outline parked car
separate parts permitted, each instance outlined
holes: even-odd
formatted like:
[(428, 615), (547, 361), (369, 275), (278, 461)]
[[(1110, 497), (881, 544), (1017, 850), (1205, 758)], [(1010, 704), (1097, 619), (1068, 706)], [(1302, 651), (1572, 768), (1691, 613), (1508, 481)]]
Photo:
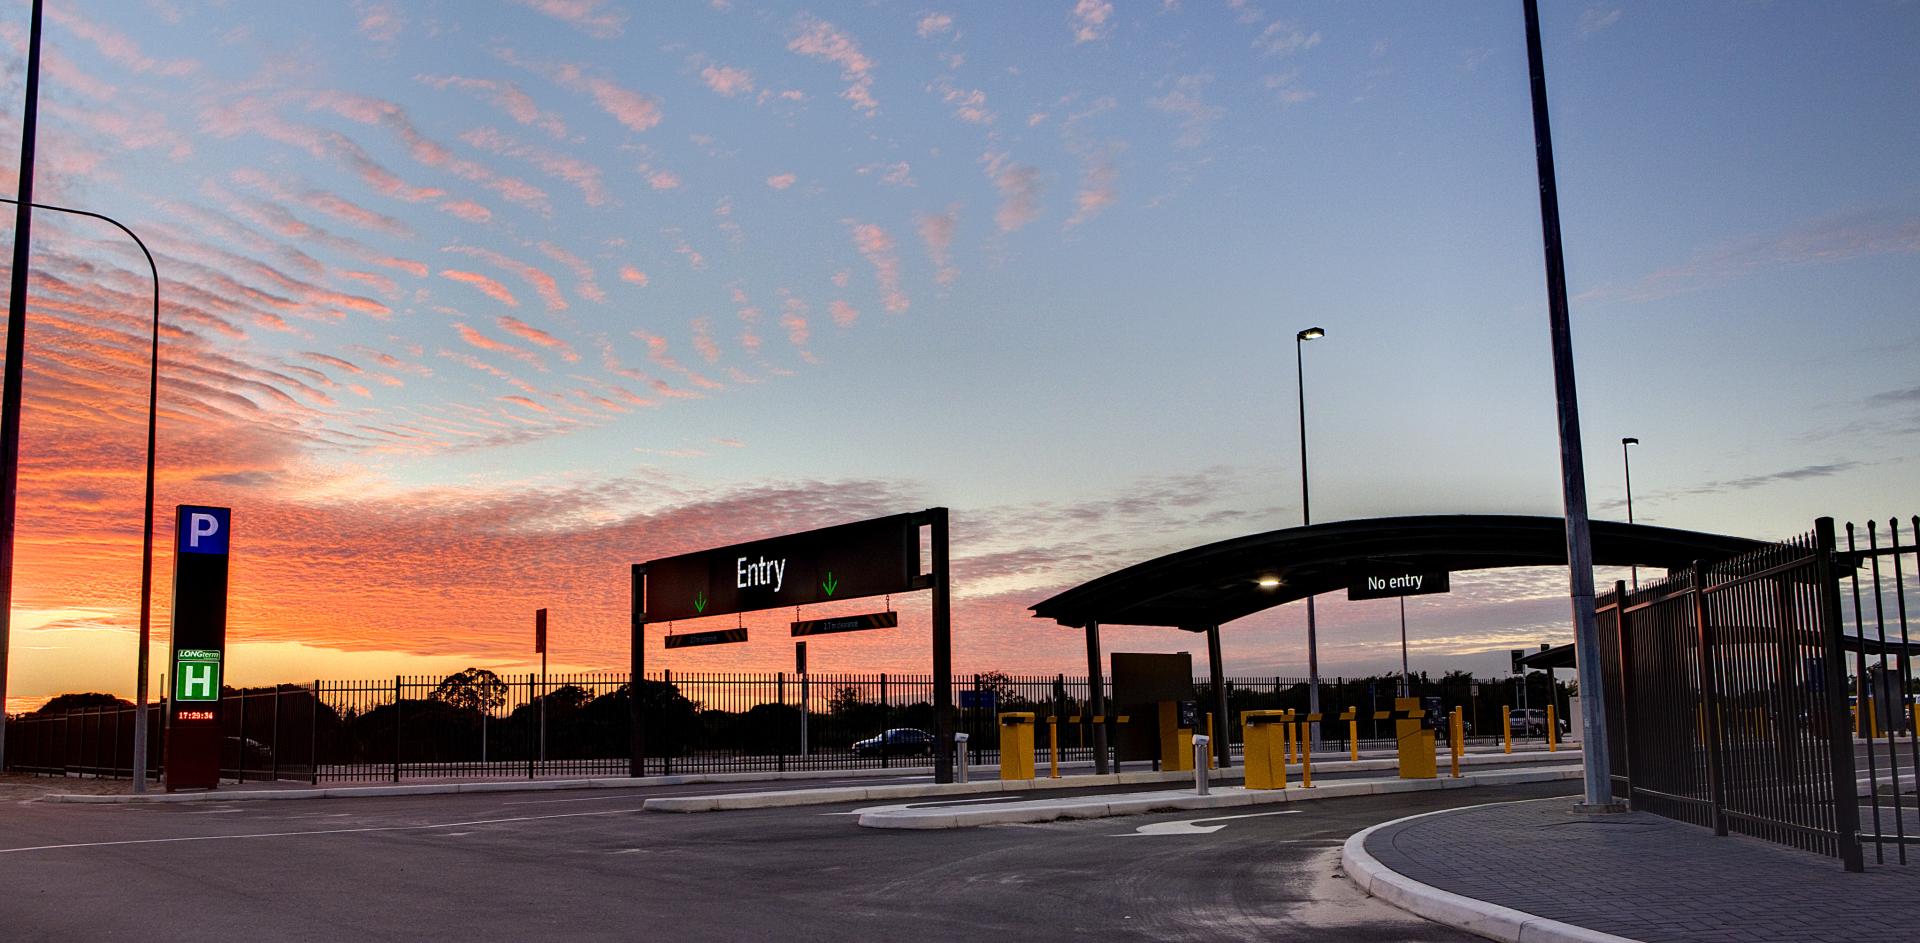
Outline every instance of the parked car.
[(855, 742), (852, 747), (857, 756), (878, 756), (884, 753), (891, 756), (912, 755), (931, 755), (935, 738), (926, 731), (914, 728), (895, 728), (887, 730), (881, 735)]
[[(1510, 710), (1509, 727), (1512, 734), (1522, 736), (1544, 736), (1546, 728), (1546, 712), (1541, 709), (1523, 709), (1515, 708)], [(1556, 725), (1562, 737), (1570, 732), (1570, 724), (1565, 717), (1556, 717)]]

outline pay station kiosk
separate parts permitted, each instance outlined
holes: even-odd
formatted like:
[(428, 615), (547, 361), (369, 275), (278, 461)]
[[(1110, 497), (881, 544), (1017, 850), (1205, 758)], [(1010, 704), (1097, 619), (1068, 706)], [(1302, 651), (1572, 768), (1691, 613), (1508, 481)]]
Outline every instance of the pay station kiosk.
[(1109, 711), (1130, 717), (1130, 722), (1116, 728), (1117, 757), (1123, 763), (1129, 760), (1156, 762), (1160, 770), (1181, 771), (1193, 769), (1192, 746), (1195, 730), (1201, 726), (1198, 704), (1192, 684), (1192, 661), (1189, 653), (1165, 654), (1114, 653), (1111, 657), (1114, 702)]
[(1399, 777), (1409, 779), (1431, 779), (1437, 777), (1436, 754), (1436, 733), (1444, 719), (1440, 698), (1434, 697), (1395, 697), (1393, 712), (1398, 753)]

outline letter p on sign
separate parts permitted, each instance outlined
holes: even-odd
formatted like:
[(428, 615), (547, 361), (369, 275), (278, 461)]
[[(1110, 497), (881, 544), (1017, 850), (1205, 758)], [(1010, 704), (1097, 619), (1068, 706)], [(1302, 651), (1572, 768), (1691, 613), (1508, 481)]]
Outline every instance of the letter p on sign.
[(187, 506), (177, 508), (177, 551), (184, 553), (227, 555), (229, 548), (230, 508)]

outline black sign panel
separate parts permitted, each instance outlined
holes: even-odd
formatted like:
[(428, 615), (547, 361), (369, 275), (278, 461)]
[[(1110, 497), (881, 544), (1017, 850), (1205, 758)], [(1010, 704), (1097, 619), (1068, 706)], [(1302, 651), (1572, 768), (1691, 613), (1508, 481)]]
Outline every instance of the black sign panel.
[(1392, 569), (1380, 569), (1366, 574), (1349, 586), (1348, 595), (1349, 600), (1362, 600), (1444, 593), (1450, 592), (1448, 571), (1427, 572)]
[(228, 596), (230, 508), (177, 506), (169, 695), (164, 767), (166, 788), (214, 788), (218, 785), (222, 740), (220, 696), (226, 672), (224, 654)]
[(656, 560), (646, 563), (646, 596), (643, 619), (648, 622), (688, 619), (912, 591), (919, 568), (919, 531), (912, 514), (901, 514)]
[(729, 629), (669, 635), (665, 637), (665, 648), (669, 649), (730, 643), (743, 642), (748, 641), (748, 630), (744, 628)]
[(898, 627), (898, 615), (894, 610), (877, 613), (813, 620), (796, 621), (791, 623), (791, 636), (796, 637)]

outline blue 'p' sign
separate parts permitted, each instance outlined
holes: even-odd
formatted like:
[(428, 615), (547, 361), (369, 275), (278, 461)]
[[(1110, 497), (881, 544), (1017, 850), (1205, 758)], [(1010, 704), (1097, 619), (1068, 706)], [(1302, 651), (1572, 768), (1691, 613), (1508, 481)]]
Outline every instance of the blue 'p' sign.
[(176, 508), (177, 552), (224, 555), (228, 553), (229, 541), (230, 509), (226, 508), (181, 505)]

